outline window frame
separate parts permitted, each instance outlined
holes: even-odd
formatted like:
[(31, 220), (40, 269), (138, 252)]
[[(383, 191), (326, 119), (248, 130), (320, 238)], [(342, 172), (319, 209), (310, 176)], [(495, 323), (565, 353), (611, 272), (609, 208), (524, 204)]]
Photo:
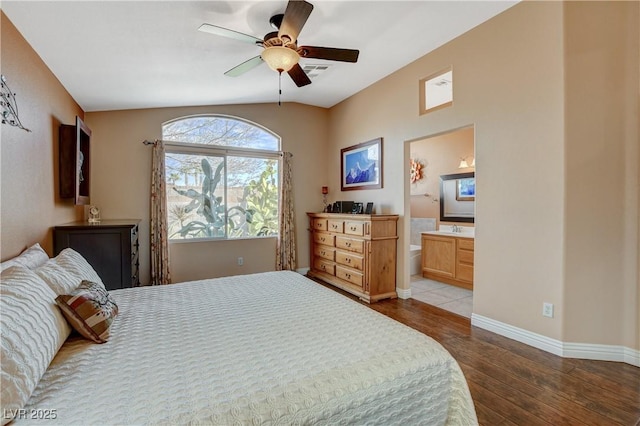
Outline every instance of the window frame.
[[(224, 198), (226, 204), (228, 187), (227, 185), (228, 157), (244, 157), (271, 160), (276, 160), (277, 166), (278, 180), (280, 176), (280, 161), (282, 157), (281, 144), (281, 137), (263, 126), (241, 118), (222, 114), (202, 114), (176, 118), (163, 123), (163, 139), (165, 150), (165, 161), (168, 154), (198, 155), (208, 157), (221, 157), (224, 163)], [(274, 137), (277, 141), (278, 150), (271, 150), (210, 144), (189, 143), (172, 140), (164, 140), (164, 126), (174, 122), (199, 117), (218, 118), (241, 122), (258, 128)], [(224, 237), (175, 238), (169, 237), (168, 242), (180, 244), (184, 243), (220, 241), (232, 241), (254, 239), (277, 238), (280, 232), (278, 228), (278, 234), (261, 236), (257, 235), (229, 238), (227, 226), (225, 226)], [(278, 216), (281, 209), (280, 196), (278, 196)], [(225, 210), (225, 224), (228, 220), (228, 214)], [(281, 189), (278, 181), (278, 191)], [(169, 213), (167, 208), (167, 221)]]

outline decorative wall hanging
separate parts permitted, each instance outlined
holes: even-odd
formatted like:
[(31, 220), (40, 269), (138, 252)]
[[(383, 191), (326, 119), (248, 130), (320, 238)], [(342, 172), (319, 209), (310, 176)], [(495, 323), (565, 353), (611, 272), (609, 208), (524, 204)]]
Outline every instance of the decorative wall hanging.
[(2, 124), (8, 124), (12, 126), (17, 127), (30, 133), (32, 131), (22, 125), (18, 116), (18, 108), (15, 96), (16, 94), (12, 92), (8, 86), (4, 75), (0, 75), (0, 81), (1, 89), (0, 93), (1, 99), (0, 104), (2, 107)]
[(424, 177), (423, 170), (424, 165), (420, 162), (416, 160), (412, 159), (410, 159), (410, 181), (412, 184), (415, 183), (420, 180)]
[(345, 148), (341, 150), (341, 190), (377, 189), (382, 188), (382, 138), (378, 138), (367, 142)]

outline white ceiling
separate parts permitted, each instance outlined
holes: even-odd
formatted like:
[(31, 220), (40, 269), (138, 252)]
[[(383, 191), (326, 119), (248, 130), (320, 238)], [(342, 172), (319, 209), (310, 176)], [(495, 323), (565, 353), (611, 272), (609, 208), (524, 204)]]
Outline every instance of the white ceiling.
[[(272, 15), (284, 12), (287, 1), (22, 1), (2, 0), (3, 11), (85, 111), (94, 111), (175, 106), (278, 102), (278, 75), (264, 64), (239, 77), (226, 77), (223, 73), (243, 61), (260, 54), (261, 48), (196, 30), (203, 23), (215, 24), (261, 38), (272, 30), (268, 21)], [(357, 64), (307, 59), (301, 59), (301, 66), (324, 63), (332, 66), (306, 86), (298, 89), (286, 74), (282, 76), (282, 101), (330, 107), (514, 5), (516, 1), (336, 1), (311, 0), (315, 7), (299, 36), (299, 45), (360, 49), (360, 55)], [(425, 70), (425, 75), (437, 70)]]

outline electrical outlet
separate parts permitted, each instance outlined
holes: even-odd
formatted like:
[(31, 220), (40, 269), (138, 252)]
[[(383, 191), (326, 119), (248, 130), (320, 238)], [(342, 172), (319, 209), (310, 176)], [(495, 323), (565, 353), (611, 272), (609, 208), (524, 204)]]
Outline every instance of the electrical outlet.
[(554, 314), (554, 307), (552, 303), (550, 303), (544, 302), (543, 305), (542, 315), (546, 317), (553, 318)]
[(238, 257), (237, 262), (238, 265), (241, 266), (243, 265), (244, 261), (243, 257)]

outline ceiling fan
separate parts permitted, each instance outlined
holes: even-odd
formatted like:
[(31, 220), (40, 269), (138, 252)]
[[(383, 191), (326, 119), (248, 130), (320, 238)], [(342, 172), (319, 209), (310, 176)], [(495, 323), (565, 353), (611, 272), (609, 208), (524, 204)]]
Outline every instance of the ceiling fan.
[(211, 24), (203, 24), (199, 27), (200, 31), (206, 32), (263, 47), (262, 53), (244, 62), (225, 72), (227, 76), (237, 77), (265, 62), (272, 69), (280, 73), (287, 72), (297, 86), (302, 87), (312, 82), (298, 63), (300, 58), (311, 58), (356, 63), (359, 55), (359, 50), (310, 46), (297, 46), (297, 38), (313, 9), (313, 5), (303, 0), (289, 0), (284, 14), (278, 14), (271, 17), (269, 22), (277, 31), (266, 34), (263, 39)]

